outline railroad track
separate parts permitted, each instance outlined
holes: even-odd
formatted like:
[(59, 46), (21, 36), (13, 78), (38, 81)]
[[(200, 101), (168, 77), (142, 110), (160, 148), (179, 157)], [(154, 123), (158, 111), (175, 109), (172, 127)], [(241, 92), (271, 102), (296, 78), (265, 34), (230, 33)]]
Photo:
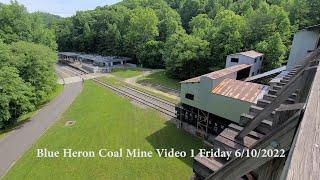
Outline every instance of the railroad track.
[[(115, 86), (100, 80), (94, 77), (93, 81), (103, 86), (112, 90), (120, 95), (127, 97), (141, 104), (145, 105), (162, 113), (170, 117), (176, 117), (175, 108), (175, 104), (171, 102), (148, 93), (139, 90), (135, 88), (126, 86), (118, 87)], [(85, 72), (72, 66), (69, 66), (71, 71), (78, 75), (83, 75), (88, 73), (86, 72)]]

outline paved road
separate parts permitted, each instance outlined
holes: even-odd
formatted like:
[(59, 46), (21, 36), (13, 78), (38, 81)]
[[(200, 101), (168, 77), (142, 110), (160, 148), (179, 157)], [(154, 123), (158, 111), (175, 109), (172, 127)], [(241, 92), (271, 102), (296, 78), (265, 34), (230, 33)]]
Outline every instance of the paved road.
[(57, 97), (41, 109), (36, 115), (31, 118), (31, 120), (24, 124), (20, 128), (13, 131), (6, 135), (4, 138), (0, 139), (0, 177), (4, 175), (9, 169), (23, 154), (40, 136), (44, 133), (46, 129), (50, 127), (57, 118), (70, 106), (73, 101), (82, 90), (82, 82), (75, 83), (66, 85), (62, 93)]

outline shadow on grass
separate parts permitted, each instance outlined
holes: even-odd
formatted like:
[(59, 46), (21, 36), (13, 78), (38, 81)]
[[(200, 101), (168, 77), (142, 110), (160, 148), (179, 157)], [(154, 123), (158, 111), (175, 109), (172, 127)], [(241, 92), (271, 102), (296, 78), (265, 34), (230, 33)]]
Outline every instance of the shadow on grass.
[(177, 158), (180, 160), (184, 163), (190, 167), (192, 167), (193, 157), (189, 157), (191, 156), (191, 149), (194, 149), (196, 154), (197, 153), (199, 148), (204, 148), (204, 146), (200, 139), (199, 139), (180, 129), (177, 129), (175, 124), (171, 123), (172, 122), (167, 121), (165, 127), (147, 137), (146, 139), (154, 148), (155, 149), (168, 149), (168, 152), (172, 147), (176, 151), (185, 151), (187, 154), (187, 156), (182, 158)]

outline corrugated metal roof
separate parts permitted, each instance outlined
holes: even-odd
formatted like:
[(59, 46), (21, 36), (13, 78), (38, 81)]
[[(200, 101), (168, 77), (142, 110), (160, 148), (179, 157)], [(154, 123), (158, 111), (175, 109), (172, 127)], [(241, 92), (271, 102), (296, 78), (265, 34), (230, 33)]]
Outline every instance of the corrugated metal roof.
[(253, 58), (259, 57), (265, 55), (261, 53), (253, 50), (249, 50), (251, 51), (247, 51), (238, 53), (236, 54), (239, 54)]
[(205, 75), (203, 75), (212, 79), (217, 79), (221, 77), (226, 76), (226, 75), (234, 73), (249, 67), (252, 65), (244, 64), (238, 64), (227, 68), (216, 71), (213, 72)]
[(184, 81), (179, 82), (181, 83), (199, 83), (200, 81), (200, 77), (202, 76), (197, 76), (199, 77), (193, 77), (195, 78), (188, 79)]
[[(204, 76), (208, 77), (212, 79), (217, 79), (230, 74), (237, 72), (246, 68), (250, 67), (252, 65), (244, 64), (238, 64), (227, 68), (216, 71), (215, 71), (201, 76)], [(193, 78), (180, 82), (181, 83), (199, 83), (200, 81), (200, 76)]]
[(254, 103), (261, 97), (263, 97), (259, 95), (262, 93), (265, 93), (268, 87), (260, 84), (247, 82), (232, 79), (226, 78), (228, 79), (225, 79), (221, 82), (215, 87), (213, 88), (212, 93), (236, 99), (249, 102)]
[(97, 62), (114, 62), (129, 61), (132, 59), (127, 57), (113, 56), (104, 56), (92, 54), (87, 54), (71, 52), (60, 52), (57, 54), (68, 56), (72, 56), (81, 58), (91, 60)]

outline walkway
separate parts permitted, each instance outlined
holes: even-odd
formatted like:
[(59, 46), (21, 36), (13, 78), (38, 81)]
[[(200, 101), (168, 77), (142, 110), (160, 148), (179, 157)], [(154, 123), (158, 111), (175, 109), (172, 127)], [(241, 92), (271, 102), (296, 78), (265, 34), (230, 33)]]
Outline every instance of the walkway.
[(80, 93), (82, 89), (82, 82), (70, 84), (65, 85), (63, 92), (61, 94), (38, 111), (38, 113), (32, 117), (29, 121), (24, 124), (19, 128), (7, 134), (4, 138), (0, 139), (0, 177), (4, 175), (10, 168), (24, 153), (59, 117), (69, 107), (73, 101)]

